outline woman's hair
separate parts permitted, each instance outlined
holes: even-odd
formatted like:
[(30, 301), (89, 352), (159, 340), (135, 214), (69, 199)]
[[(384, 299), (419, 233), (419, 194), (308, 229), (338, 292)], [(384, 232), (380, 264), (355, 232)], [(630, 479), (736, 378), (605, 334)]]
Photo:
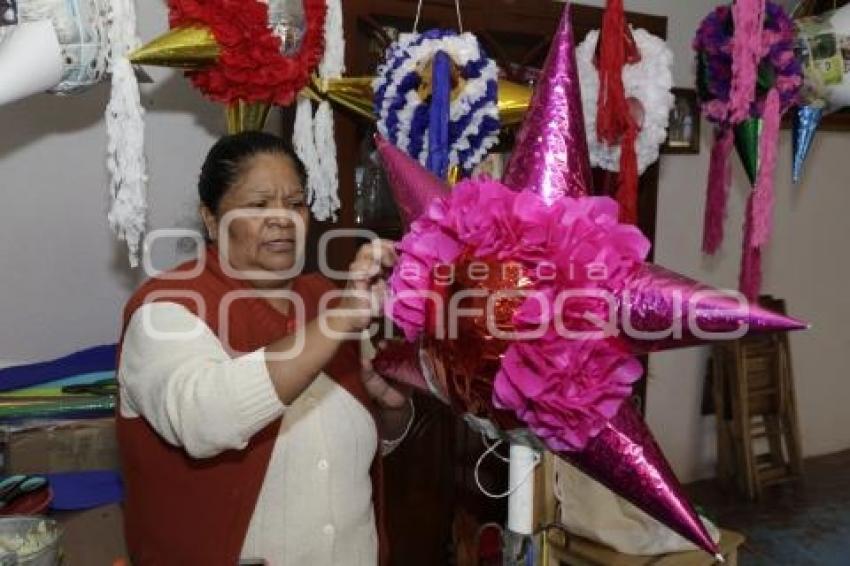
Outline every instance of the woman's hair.
[(251, 131), (222, 137), (211, 148), (202, 167), (198, 184), (198, 190), (201, 203), (215, 214), (224, 195), (235, 183), (245, 164), (253, 157), (259, 154), (278, 154), (287, 157), (292, 161), (302, 185), (306, 187), (307, 175), (305, 167), (289, 143), (278, 136), (263, 132)]

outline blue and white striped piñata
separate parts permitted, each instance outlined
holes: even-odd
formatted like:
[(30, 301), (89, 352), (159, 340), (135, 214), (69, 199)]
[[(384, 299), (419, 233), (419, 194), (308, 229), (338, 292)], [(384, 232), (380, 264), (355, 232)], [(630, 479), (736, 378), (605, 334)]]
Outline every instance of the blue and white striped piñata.
[[(500, 126), (498, 106), (498, 66), (487, 55), (473, 34), (442, 30), (430, 30), (425, 32), (401, 34), (400, 38), (388, 48), (384, 64), (380, 66), (373, 85), (379, 134), (427, 166), (429, 159), (429, 138), (435, 139), (429, 127), (433, 120), (430, 96), (422, 97), (419, 90), (423, 82), (422, 71), (430, 67), (436, 55), (441, 51), (450, 57), (460, 77), (461, 90), (452, 97), (448, 110), (448, 166), (458, 165), (467, 173), (483, 160), (489, 150), (497, 143)], [(433, 77), (433, 86), (438, 83), (437, 77)]]

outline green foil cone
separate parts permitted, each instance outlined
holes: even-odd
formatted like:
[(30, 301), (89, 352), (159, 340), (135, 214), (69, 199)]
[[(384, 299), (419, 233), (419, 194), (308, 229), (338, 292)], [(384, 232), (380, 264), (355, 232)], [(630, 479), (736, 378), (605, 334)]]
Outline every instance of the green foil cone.
[(753, 187), (756, 183), (759, 164), (759, 146), (760, 138), (763, 126), (763, 119), (759, 118), (750, 118), (735, 127), (734, 136), (735, 138), (734, 143), (750, 182)]

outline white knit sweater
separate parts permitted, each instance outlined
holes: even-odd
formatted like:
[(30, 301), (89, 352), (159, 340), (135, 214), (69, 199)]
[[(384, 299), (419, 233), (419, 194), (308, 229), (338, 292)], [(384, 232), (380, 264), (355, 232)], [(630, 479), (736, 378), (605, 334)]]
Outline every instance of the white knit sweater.
[(308, 565), (372, 566), (377, 564), (377, 538), (372, 502), (372, 489), (369, 471), (378, 443), (375, 421), (361, 403), (323, 373), (295, 402), (285, 408), (275, 393), (261, 350), (240, 358), (231, 358), (205, 323), (181, 306), (171, 303), (154, 303), (143, 306), (132, 317), (124, 339), (119, 374), (122, 415), (129, 418), (144, 417), (167, 442), (184, 448), (193, 458), (208, 458), (230, 449), (245, 449), (250, 438), (275, 419), (284, 419), (242, 550), (243, 559), (261, 559), (271, 566)]

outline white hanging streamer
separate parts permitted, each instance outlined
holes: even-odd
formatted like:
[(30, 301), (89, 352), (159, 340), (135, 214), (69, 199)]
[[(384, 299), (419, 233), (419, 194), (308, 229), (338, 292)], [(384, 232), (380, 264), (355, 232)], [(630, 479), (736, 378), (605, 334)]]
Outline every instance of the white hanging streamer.
[(489, 455), (493, 454), (505, 463), (509, 463), (510, 460), (499, 454), (496, 451), (503, 442), (502, 440), (496, 441), (493, 445), (488, 445), (486, 438), (482, 435), (483, 442), (487, 448), (478, 459), (474, 468), (474, 479), (479, 490), (487, 497), (493, 499), (503, 499), (509, 497), (524, 485), (529, 479), (537, 466), (541, 462), (541, 457), (539, 453), (535, 453), (533, 462), (529, 466), (527, 471), (522, 475), (522, 479), (518, 481), (505, 492), (501, 494), (495, 494), (486, 489), (482, 484), (480, 480), (479, 470), (484, 461)]
[(318, 153), (323, 183), (321, 190), (313, 195), (312, 210), (316, 218), (320, 221), (332, 219), (335, 223), (337, 219), (336, 212), (340, 207), (338, 193), (339, 181), (333, 111), (328, 101), (322, 101), (314, 118), (315, 126), (315, 139), (316, 147), (324, 149)]
[(126, 55), (141, 44), (136, 34), (136, 15), (133, 0), (113, 0), (109, 30), (109, 36), (112, 53), (111, 69), (112, 77), (111, 97), (106, 112), (106, 122), (108, 138), (107, 167), (110, 174), (109, 186), (112, 201), (108, 219), (111, 227), (121, 239), (126, 241), (129, 251), (130, 267), (137, 268), (140, 242), (145, 230), (147, 205), (146, 200), (146, 165), (144, 153), (144, 111), (141, 105), (138, 85), (133, 68)]
[(340, 0), (326, 0), (327, 12), (325, 26), (325, 51), (319, 67), (319, 74), (322, 79), (340, 78), (345, 70), (345, 41), (343, 31), (343, 12)]
[(300, 96), (297, 103), (293, 139), (294, 148), (299, 157), (304, 164), (307, 171), (307, 185), (306, 189), (308, 202), (312, 207), (321, 192), (321, 187), (325, 184), (324, 173), (320, 165), (320, 160), (316, 145), (312, 115), (312, 105), (309, 99)]
[[(336, 222), (336, 213), (340, 206), (338, 192), (339, 188), (337, 154), (334, 131), (333, 111), (327, 102), (321, 102), (314, 119), (312, 112), (312, 105), (308, 99), (301, 97), (298, 102), (293, 140), (296, 151), (305, 165), (308, 175), (308, 197), (313, 215), (320, 221), (331, 219)], [(343, 30), (343, 17), (341, 0), (326, 0), (327, 10), (325, 25), (325, 51), (318, 70), (319, 76), (323, 80), (341, 77), (345, 69), (344, 59), (345, 45)]]

